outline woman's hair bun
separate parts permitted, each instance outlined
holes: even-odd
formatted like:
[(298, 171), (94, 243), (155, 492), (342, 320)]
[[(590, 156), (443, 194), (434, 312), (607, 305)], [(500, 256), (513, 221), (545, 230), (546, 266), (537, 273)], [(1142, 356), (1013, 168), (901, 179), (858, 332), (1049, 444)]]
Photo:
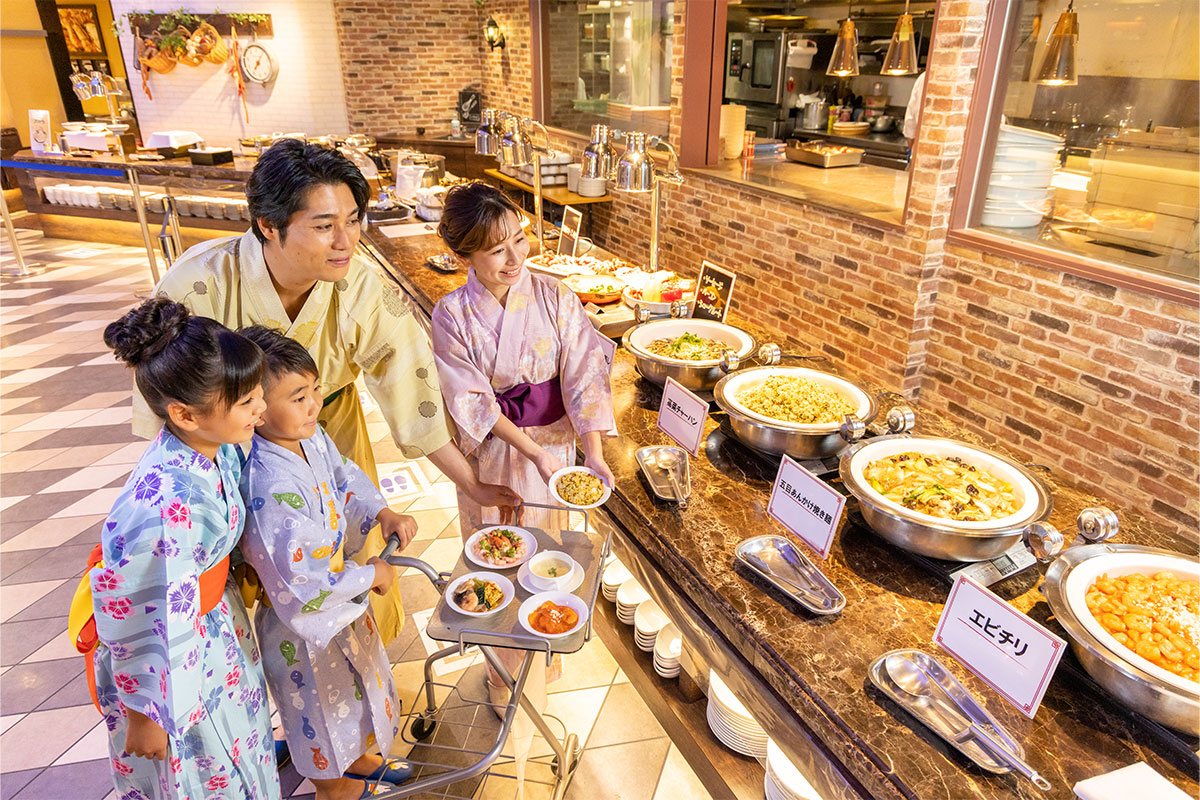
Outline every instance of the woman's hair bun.
[(159, 296), (148, 299), (128, 312), (123, 317), (107, 326), (103, 337), (105, 344), (113, 350), (116, 356), (130, 366), (134, 367), (156, 356), (183, 334), (187, 327), (190, 314), (185, 306), (168, 298)]

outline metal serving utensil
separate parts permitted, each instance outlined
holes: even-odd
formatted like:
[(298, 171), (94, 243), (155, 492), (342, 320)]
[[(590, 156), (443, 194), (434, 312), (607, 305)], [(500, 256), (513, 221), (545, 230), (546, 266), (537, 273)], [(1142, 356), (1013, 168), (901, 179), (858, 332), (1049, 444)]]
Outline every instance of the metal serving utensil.
[(688, 499), (682, 488), (677, 474), (677, 470), (680, 460), (677, 452), (670, 448), (664, 448), (657, 451), (655, 455), (655, 465), (666, 472), (670, 481), (678, 506), (681, 510), (687, 507)]
[(736, 557), (777, 588), (813, 613), (827, 615), (840, 612), (845, 606), (845, 598), (823, 573), (787, 539), (776, 535), (766, 535), (745, 540), (737, 548)]
[[(925, 671), (921, 666), (905, 655), (897, 653), (886, 657), (885, 666), (889, 676), (900, 689), (911, 696), (926, 699), (937, 708), (944, 720), (952, 726), (954, 739), (961, 742), (971, 737), (994, 757), (1009, 765), (1044, 791), (1050, 790), (1053, 786), (1030, 765), (1010, 750), (990, 732), (967, 717), (946, 690)], [(950, 699), (944, 699), (933, 690), (935, 686)]]

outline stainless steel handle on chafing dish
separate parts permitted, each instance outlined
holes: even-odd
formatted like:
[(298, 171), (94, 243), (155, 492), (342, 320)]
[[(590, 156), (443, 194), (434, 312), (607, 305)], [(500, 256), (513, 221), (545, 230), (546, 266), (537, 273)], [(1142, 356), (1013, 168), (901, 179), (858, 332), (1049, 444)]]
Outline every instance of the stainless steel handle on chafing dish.
[[(1071, 546), (1084, 543), (1097, 544), (1106, 542), (1114, 538), (1119, 532), (1120, 526), (1116, 513), (1104, 506), (1088, 507), (1079, 513), (1076, 521), (1078, 534)], [(1064, 534), (1053, 525), (1047, 522), (1035, 522), (1025, 528), (1022, 533), (1022, 540), (1026, 547), (1040, 562), (1047, 563), (1059, 556), (1068, 546)]]

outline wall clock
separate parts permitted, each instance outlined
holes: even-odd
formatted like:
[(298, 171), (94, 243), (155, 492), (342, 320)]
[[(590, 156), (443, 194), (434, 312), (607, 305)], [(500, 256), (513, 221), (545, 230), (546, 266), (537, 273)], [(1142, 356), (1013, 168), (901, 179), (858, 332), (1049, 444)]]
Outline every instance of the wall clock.
[(264, 85), (269, 83), (275, 79), (279, 70), (278, 61), (264, 45), (256, 41), (247, 45), (242, 51), (240, 59), (241, 68), (247, 80)]

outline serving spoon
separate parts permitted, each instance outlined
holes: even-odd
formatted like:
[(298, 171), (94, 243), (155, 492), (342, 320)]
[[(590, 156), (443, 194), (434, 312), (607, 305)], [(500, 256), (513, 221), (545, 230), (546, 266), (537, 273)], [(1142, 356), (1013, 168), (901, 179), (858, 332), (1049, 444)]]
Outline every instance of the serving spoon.
[(658, 451), (655, 457), (655, 463), (657, 467), (666, 471), (672, 486), (680, 510), (687, 508), (688, 499), (684, 494), (675, 471), (680, 459), (677, 453), (672, 449), (665, 448)]
[(934, 694), (931, 679), (925, 669), (905, 655), (897, 653), (888, 656), (885, 660), (885, 668), (895, 684), (908, 695), (926, 699), (944, 713), (944, 719), (951, 724), (955, 741), (960, 743), (968, 739), (972, 739), (995, 758), (1009, 765), (1044, 791), (1050, 790), (1053, 786), (1029, 764), (1008, 749), (1006, 745), (991, 733), (971, 720), (954, 704), (947, 703)]

